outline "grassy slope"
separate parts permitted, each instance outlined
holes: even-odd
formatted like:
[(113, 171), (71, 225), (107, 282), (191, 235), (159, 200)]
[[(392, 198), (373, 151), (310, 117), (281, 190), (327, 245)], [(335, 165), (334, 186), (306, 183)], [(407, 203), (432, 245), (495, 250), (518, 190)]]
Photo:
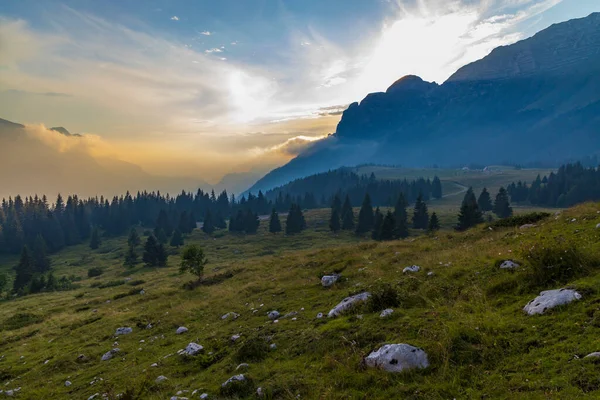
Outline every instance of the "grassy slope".
[[(58, 275), (74, 273), (84, 278), (81, 289), (70, 292), (40, 294), (0, 303), (0, 330), (14, 313), (28, 313), (43, 317), (43, 322), (0, 333), (0, 380), (9, 383), (1, 389), (22, 387), (20, 398), (86, 398), (95, 392), (118, 394), (130, 387), (145, 391), (141, 398), (167, 399), (179, 390), (198, 389), (217, 395), (221, 383), (236, 372), (238, 351), (248, 339), (271, 337), (278, 347), (261, 362), (251, 362), (247, 375), (278, 398), (368, 399), (377, 398), (595, 398), (600, 387), (599, 364), (575, 358), (600, 349), (600, 312), (597, 290), (600, 279), (598, 271), (568, 283), (583, 290), (585, 299), (540, 317), (526, 317), (520, 309), (542, 289), (553, 289), (522, 284), (528, 268), (516, 274), (493, 267), (497, 259), (520, 258), (520, 250), (554, 237), (575, 238), (586, 252), (599, 253), (598, 203), (571, 209), (542, 223), (540, 227), (522, 231), (512, 228), (491, 231), (482, 227), (460, 234), (445, 230), (433, 238), (424, 236), (386, 243), (365, 242), (345, 234), (334, 236), (325, 231), (326, 210), (308, 214), (311, 230), (296, 237), (273, 237), (262, 230), (255, 236), (245, 238), (226, 235), (213, 240), (196, 231), (189, 241), (205, 245), (211, 261), (207, 276), (235, 270), (233, 278), (188, 292), (180, 288), (189, 277), (177, 274), (178, 256), (169, 257), (169, 268), (157, 270), (140, 268), (126, 273), (120, 265), (125, 248), (124, 239), (107, 240), (95, 254), (84, 246), (69, 249), (52, 258)], [(390, 319), (381, 320), (377, 313), (361, 309), (362, 319), (352, 315), (332, 320), (314, 318), (319, 311), (325, 313), (348, 294), (375, 288), (384, 281), (398, 288), (402, 303)], [(433, 367), (424, 371), (398, 375), (361, 368), (361, 358), (384, 343), (409, 343), (426, 349)], [(114, 300), (114, 296), (131, 291), (130, 284), (102, 289), (89, 287), (94, 283), (120, 279), (125, 275), (146, 282), (137, 286), (147, 292)], [(113, 333), (118, 326), (132, 326), (135, 333), (118, 339), (121, 354), (108, 362), (100, 362), (101, 355), (113, 347)], [(195, 340), (212, 353), (187, 361), (173, 354)], [(320, 287), (321, 274), (341, 270), (345, 279), (330, 289)], [(274, 325), (265, 314), (274, 308), (283, 313), (299, 311), (298, 320), (283, 319)], [(108, 271), (98, 279), (84, 277), (89, 266), (102, 266)], [(418, 264), (425, 269), (418, 274), (402, 275), (403, 266)], [(219, 317), (230, 310), (240, 314), (240, 319), (224, 321)], [(177, 336), (174, 331), (182, 324), (189, 328), (188, 334)], [(159, 386), (153, 382), (159, 374), (170, 379)], [(229, 341), (232, 334), (242, 334), (242, 339), (234, 344)], [(75, 361), (80, 353), (89, 358), (85, 363)], [(66, 379), (74, 383), (70, 388), (63, 385)], [(140, 329), (151, 322), (153, 329)]]

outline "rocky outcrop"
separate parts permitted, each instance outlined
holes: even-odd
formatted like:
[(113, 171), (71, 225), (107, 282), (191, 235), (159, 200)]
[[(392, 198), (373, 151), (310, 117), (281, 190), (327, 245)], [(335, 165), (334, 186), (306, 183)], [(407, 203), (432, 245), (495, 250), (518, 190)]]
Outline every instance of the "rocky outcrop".
[(401, 372), (407, 370), (418, 368), (418, 369), (427, 368), (429, 364), (427, 355), (424, 350), (407, 344), (388, 344), (369, 354), (365, 359), (365, 364), (370, 367), (374, 367), (382, 369), (389, 372)]
[(544, 314), (546, 311), (555, 307), (567, 304), (582, 298), (581, 294), (571, 289), (558, 289), (554, 290), (542, 291), (539, 296), (528, 303), (523, 309), (528, 315)]
[(336, 317), (341, 315), (354, 307), (359, 304), (366, 301), (371, 295), (369, 292), (364, 292), (350, 297), (348, 297), (343, 300), (337, 305), (328, 313), (328, 317)]

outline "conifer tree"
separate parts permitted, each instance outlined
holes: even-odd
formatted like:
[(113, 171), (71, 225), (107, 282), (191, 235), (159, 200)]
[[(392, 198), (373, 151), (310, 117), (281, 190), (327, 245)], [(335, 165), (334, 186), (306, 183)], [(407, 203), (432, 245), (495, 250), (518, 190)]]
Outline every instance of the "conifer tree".
[(57, 289), (57, 282), (52, 272), (51, 271), (48, 275), (47, 281), (46, 284), (46, 290), (49, 291), (53, 291)]
[(363, 234), (373, 230), (374, 222), (374, 216), (373, 209), (370, 196), (366, 192), (359, 214), (358, 219), (358, 223), (356, 229), (356, 234)]
[(24, 246), (21, 253), (20, 259), (18, 264), (15, 268), (16, 275), (13, 284), (13, 292), (18, 293), (23, 291), (30, 283), (34, 276), (34, 265), (27, 246)]
[(134, 247), (129, 245), (126, 255), (125, 254), (124, 266), (128, 268), (132, 268), (133, 267), (137, 264), (138, 260), (138, 255)]
[(298, 204), (292, 203), (286, 221), (286, 234), (294, 234), (299, 233), (306, 228), (306, 224), (304, 216), (302, 210)]
[(460, 211), (458, 218), (458, 223), (456, 229), (461, 231), (466, 230), (478, 224), (483, 222), (483, 217), (478, 205), (474, 194), (472, 188), (469, 188), (465, 195), (461, 206)]
[(141, 244), (141, 241), (138, 233), (136, 229), (135, 228), (131, 228), (130, 233), (128, 239), (128, 246), (135, 248)]
[(505, 218), (509, 217), (514, 213), (510, 205), (509, 198), (506, 189), (503, 187), (501, 187), (495, 199), (493, 210), (494, 214), (495, 214), (500, 218)]
[(403, 194), (400, 193), (394, 209), (395, 224), (396, 222), (394, 237), (397, 238), (405, 238), (409, 236), (408, 225), (408, 215), (406, 209), (408, 205)]
[(143, 260), (147, 267), (151, 267), (158, 266), (158, 253), (159, 243), (153, 235), (149, 235), (147, 239), (144, 247)]
[(332, 207), (331, 205), (332, 212), (335, 211), (337, 211), (338, 216), (341, 216), (342, 210), (342, 205), (341, 200), (339, 196), (339, 194), (336, 194), (332, 202)]
[(8, 276), (4, 273), (0, 273), (0, 297), (8, 283)]
[(429, 222), (428, 228), (428, 232), (432, 233), (438, 231), (440, 228), (439, 220), (437, 216), (436, 212), (433, 212), (430, 217)]
[(168, 241), (168, 237), (165, 232), (163, 228), (158, 228), (157, 230), (155, 229), (156, 238), (159, 244), (166, 244)]
[(173, 247), (179, 247), (183, 245), (184, 244), (184, 240), (181, 231), (178, 229), (177, 228), (174, 232), (172, 238), (171, 236), (170, 245)]
[(481, 211), (484, 212), (491, 211), (493, 208), (490, 195), (486, 188), (484, 188), (481, 193), (477, 201), (478, 204)]
[(413, 216), (413, 228), (418, 229), (427, 229), (429, 220), (428, 207), (423, 199), (423, 195), (420, 192), (415, 204)]
[(388, 210), (384, 218), (382, 223), (381, 228), (379, 235), (379, 240), (392, 240), (395, 238), (396, 222), (394, 215), (392, 212)]
[(340, 219), (337, 208), (332, 208), (331, 216), (330, 219), (329, 223), (329, 227), (332, 232), (337, 233), (340, 229), (341, 228)]
[(207, 211), (204, 219), (204, 223), (202, 229), (205, 233), (209, 234), (209, 235), (213, 233), (215, 230), (214, 222), (210, 211), (211, 210)]
[(355, 226), (353, 209), (351, 204), (349, 195), (346, 196), (344, 203), (342, 207), (342, 212), (341, 217), (342, 223), (341, 228), (344, 230), (353, 230)]
[(279, 216), (275, 208), (273, 208), (270, 218), (269, 225), (269, 232), (272, 233), (278, 233), (282, 231), (281, 223), (279, 217)]
[(50, 260), (47, 255), (45, 242), (42, 236), (38, 234), (35, 240), (34, 245), (33, 259), (34, 261), (34, 268), (37, 273), (44, 273), (50, 270), (51, 264)]
[(157, 266), (160, 267), (165, 267), (167, 266), (167, 262), (168, 256), (165, 247), (162, 243), (159, 243), (158, 247), (157, 248)]
[(440, 179), (436, 176), (435, 176), (432, 182), (431, 190), (431, 194), (433, 198), (437, 199), (441, 199), (442, 197), (442, 187)]
[(252, 212), (249, 208), (244, 216), (243, 229), (247, 234), (255, 234), (257, 231), (260, 224), (260, 222), (259, 218), (257, 214)]
[(171, 222), (168, 216), (166, 211), (163, 209), (161, 209), (157, 218), (155, 225), (155, 232), (158, 232), (158, 230), (163, 229), (164, 232), (167, 237), (169, 237), (172, 235), (173, 229)]
[(91, 236), (89, 246), (92, 250), (94, 250), (98, 249), (101, 243), (101, 240), (99, 230), (97, 227), (94, 227)]
[(377, 207), (374, 216), (374, 220), (372, 232), (372, 239), (376, 240), (380, 240), (381, 236), (381, 231), (384, 219), (384, 217), (379, 208), (380, 207)]

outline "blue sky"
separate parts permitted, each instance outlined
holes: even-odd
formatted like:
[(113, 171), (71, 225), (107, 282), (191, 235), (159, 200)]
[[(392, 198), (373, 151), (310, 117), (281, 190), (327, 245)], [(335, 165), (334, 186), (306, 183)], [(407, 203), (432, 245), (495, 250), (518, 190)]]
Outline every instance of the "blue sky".
[[(483, 57), (496, 46), (513, 43), (554, 23), (600, 11), (599, 0), (149, 0), (0, 0), (0, 109), (4, 118), (26, 123), (39, 123), (97, 135), (99, 148), (141, 165), (148, 170), (191, 170), (218, 175), (240, 165), (281, 163), (293, 156), (306, 143), (334, 131), (341, 109), (350, 102), (360, 100), (369, 92), (381, 91), (403, 75), (412, 74), (440, 83), (462, 65)], [(213, 167), (217, 159), (226, 169)]]

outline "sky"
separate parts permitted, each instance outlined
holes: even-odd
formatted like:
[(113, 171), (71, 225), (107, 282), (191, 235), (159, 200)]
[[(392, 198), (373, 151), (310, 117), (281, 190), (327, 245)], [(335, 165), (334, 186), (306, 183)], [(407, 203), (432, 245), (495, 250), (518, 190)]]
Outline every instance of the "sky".
[(429, 81), (443, 82), (462, 65), (480, 59), (497, 46), (511, 44), (555, 23), (600, 11), (599, 0), (165, 0), (0, 0), (0, 118), (35, 126), (63, 126), (73, 133), (82, 133), (94, 139), (85, 147), (97, 157), (111, 157), (138, 165), (149, 174), (198, 177), (216, 183), (225, 173), (268, 168), (283, 164), (315, 140), (334, 132), (344, 107), (372, 92), (383, 91), (403, 75), (415, 74)]

